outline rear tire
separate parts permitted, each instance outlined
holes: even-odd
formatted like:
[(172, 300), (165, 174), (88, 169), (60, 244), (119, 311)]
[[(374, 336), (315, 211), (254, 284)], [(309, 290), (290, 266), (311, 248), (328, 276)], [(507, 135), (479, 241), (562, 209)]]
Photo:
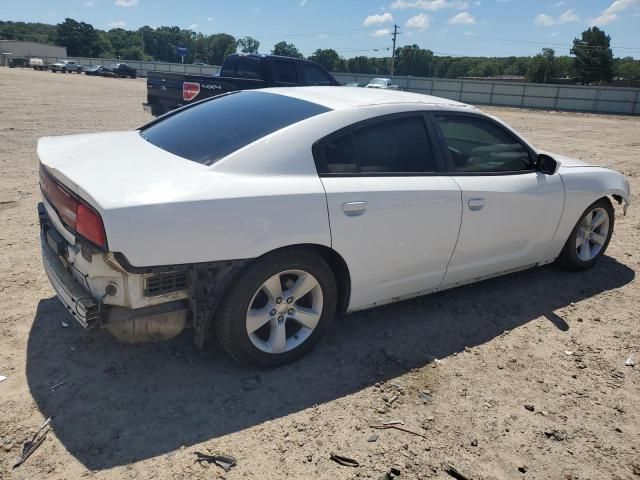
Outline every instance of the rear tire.
[(604, 254), (608, 246), (613, 232), (615, 219), (613, 206), (608, 198), (602, 198), (589, 206), (581, 216), (571, 233), (557, 261), (558, 265), (568, 270), (576, 271), (585, 270), (594, 266)]
[(216, 316), (214, 328), (218, 341), (231, 357), (243, 365), (264, 368), (274, 367), (294, 361), (310, 351), (332, 322), (335, 313), (337, 297), (336, 282), (332, 271), (323, 258), (306, 249), (294, 248), (271, 253), (249, 264), (227, 291)]

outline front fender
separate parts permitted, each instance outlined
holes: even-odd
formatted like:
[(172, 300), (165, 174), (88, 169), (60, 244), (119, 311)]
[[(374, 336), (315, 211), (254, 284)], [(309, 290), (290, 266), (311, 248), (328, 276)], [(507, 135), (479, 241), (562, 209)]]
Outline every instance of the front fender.
[(555, 258), (559, 255), (571, 232), (588, 206), (603, 197), (612, 197), (624, 203), (624, 213), (630, 204), (630, 188), (628, 180), (621, 173), (602, 167), (580, 166), (570, 167), (560, 166), (559, 173), (565, 186), (565, 204), (563, 212), (558, 228), (554, 237), (552, 249)]

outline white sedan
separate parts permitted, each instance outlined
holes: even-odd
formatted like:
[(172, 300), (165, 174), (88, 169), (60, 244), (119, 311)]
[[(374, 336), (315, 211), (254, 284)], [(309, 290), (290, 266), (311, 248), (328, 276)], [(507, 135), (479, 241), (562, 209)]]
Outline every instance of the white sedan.
[(365, 87), (365, 88), (388, 89), (398, 89), (398, 85), (393, 84), (391, 79), (387, 78), (373, 78)]
[(614, 229), (613, 200), (627, 207), (630, 187), (623, 175), (609, 169), (537, 150), (504, 123), (470, 106), (444, 99), (388, 90), (307, 87), (238, 91), (181, 108), (133, 131), (42, 138), (38, 145), (43, 200), (39, 207), (44, 267), (64, 307), (86, 328), (103, 327), (127, 342), (168, 339), (190, 325), (198, 346), (214, 335), (232, 357), (245, 364), (275, 366), (300, 357), (315, 344), (335, 316), (557, 261), (573, 271), (592, 267), (604, 254)]

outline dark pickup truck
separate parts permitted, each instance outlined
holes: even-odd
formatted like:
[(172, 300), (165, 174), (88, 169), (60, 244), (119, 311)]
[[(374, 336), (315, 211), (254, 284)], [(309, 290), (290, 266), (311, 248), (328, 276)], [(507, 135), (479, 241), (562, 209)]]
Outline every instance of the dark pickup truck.
[(227, 57), (222, 66), (219, 76), (194, 75), (148, 71), (147, 88), (147, 102), (142, 105), (156, 117), (174, 109), (206, 98), (233, 91), (271, 87), (330, 85), (337, 86), (339, 84), (332, 75), (319, 65), (311, 61), (271, 55), (249, 54), (232, 54)]
[(109, 77), (123, 78), (127, 77), (132, 78), (137, 78), (137, 70), (123, 63), (114, 63), (107, 66), (102, 73), (102, 76)]

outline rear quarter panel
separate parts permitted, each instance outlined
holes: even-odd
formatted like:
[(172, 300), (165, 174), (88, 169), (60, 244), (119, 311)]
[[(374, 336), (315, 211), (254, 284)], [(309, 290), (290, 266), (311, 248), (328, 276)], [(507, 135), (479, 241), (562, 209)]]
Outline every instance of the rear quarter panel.
[[(308, 243), (330, 246), (331, 242), (324, 191), (317, 176), (291, 176), (237, 175), (212, 172), (203, 173), (197, 189), (206, 193), (199, 197), (182, 201), (133, 206), (105, 212), (105, 222), (110, 250), (122, 252), (133, 266), (154, 266), (254, 258), (284, 246)], [(202, 189), (202, 181), (210, 184), (210, 194)]]

